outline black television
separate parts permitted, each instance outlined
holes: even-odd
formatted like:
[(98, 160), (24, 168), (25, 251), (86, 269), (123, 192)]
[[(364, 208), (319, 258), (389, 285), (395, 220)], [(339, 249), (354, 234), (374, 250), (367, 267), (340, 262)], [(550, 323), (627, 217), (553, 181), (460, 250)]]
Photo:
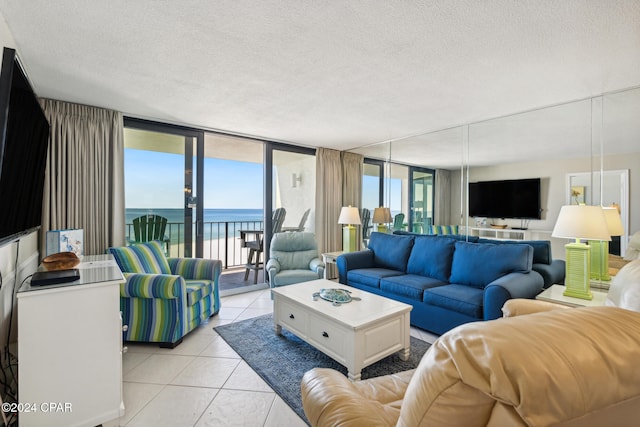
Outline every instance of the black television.
[(541, 219), (541, 213), (540, 178), (502, 180), (477, 182), (469, 184), (469, 217), (528, 219)]
[(16, 54), (16, 50), (4, 47), (0, 77), (0, 246), (38, 229), (41, 225), (44, 182), (49, 139), (50, 126)]

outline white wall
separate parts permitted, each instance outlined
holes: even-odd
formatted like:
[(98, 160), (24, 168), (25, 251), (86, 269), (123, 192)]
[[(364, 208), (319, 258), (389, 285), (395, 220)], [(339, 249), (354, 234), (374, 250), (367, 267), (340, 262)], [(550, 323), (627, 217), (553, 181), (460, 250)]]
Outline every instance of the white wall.
[[(541, 177), (541, 202), (543, 211), (541, 220), (531, 220), (528, 227), (535, 230), (552, 230), (561, 207), (566, 203), (566, 173), (591, 172), (591, 157), (566, 160), (548, 160), (540, 162), (528, 162), (508, 164), (488, 167), (471, 168), (469, 172), (469, 182), (489, 180), (529, 178)], [(640, 198), (638, 194), (640, 187), (640, 152), (636, 153), (605, 156), (603, 163), (605, 170), (629, 170), (629, 228), (630, 234), (640, 230)], [(451, 182), (451, 224), (460, 224), (460, 170), (452, 171)], [(564, 258), (562, 245), (567, 242), (552, 240), (554, 258)], [(508, 225), (516, 227), (520, 225), (520, 220), (504, 220)], [(599, 161), (595, 161), (594, 170), (599, 170)]]

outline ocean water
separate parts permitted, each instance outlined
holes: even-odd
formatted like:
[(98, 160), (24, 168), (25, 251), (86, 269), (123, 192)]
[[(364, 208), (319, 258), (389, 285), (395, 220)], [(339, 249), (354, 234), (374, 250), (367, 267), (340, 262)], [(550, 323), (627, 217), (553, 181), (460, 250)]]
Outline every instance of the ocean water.
[[(263, 221), (263, 209), (204, 209), (204, 222), (246, 221)], [(134, 218), (147, 214), (153, 214), (162, 216), (167, 218), (169, 222), (184, 223), (184, 210), (179, 208), (157, 209), (137, 208), (125, 209), (125, 219), (127, 224), (131, 224)]]
[[(240, 229), (253, 229), (262, 227), (263, 215), (263, 209), (204, 209), (204, 240), (209, 240), (224, 237), (225, 229), (225, 222), (229, 222), (229, 237), (237, 237)], [(134, 218), (147, 214), (153, 214), (162, 216), (168, 219), (167, 234), (171, 240), (171, 244), (175, 244), (184, 241), (184, 210), (179, 208), (156, 209), (136, 208), (125, 209), (125, 220), (126, 224), (132, 224)], [(129, 234), (131, 228), (127, 226), (127, 237)]]

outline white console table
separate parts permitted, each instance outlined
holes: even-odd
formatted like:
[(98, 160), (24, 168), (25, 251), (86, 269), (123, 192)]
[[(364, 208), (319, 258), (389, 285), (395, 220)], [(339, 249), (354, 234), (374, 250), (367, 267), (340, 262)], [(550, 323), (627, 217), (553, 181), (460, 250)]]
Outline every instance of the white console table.
[(469, 234), (483, 238), (506, 240), (531, 240), (540, 239), (544, 234), (544, 239), (548, 239), (550, 237), (551, 231), (543, 230), (526, 229), (500, 228), (475, 227), (469, 227)]
[(33, 287), (27, 282), (18, 290), (18, 389), (21, 408), (19, 415), (20, 426), (96, 426), (124, 415), (122, 392), (122, 323), (119, 305), (120, 284), (124, 282), (124, 277), (111, 255), (85, 256), (77, 267), (80, 271), (80, 279), (70, 283)]

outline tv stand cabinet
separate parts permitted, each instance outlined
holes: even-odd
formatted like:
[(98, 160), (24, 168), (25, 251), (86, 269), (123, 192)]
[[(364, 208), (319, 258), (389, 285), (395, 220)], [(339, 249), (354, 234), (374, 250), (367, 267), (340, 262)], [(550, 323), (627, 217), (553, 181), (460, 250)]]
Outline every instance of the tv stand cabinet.
[(477, 236), (483, 238), (502, 240), (525, 240), (548, 239), (552, 231), (542, 230), (508, 228), (472, 227), (469, 227), (469, 235)]
[(122, 323), (119, 304), (120, 285), (125, 280), (111, 254), (94, 256), (85, 256), (77, 267), (80, 271), (80, 280), (64, 284), (33, 287), (27, 281), (17, 293), (18, 309), (18, 390), (20, 403), (29, 410), (22, 410), (19, 414), (20, 427), (39, 426), (96, 426), (124, 415), (122, 395)]

